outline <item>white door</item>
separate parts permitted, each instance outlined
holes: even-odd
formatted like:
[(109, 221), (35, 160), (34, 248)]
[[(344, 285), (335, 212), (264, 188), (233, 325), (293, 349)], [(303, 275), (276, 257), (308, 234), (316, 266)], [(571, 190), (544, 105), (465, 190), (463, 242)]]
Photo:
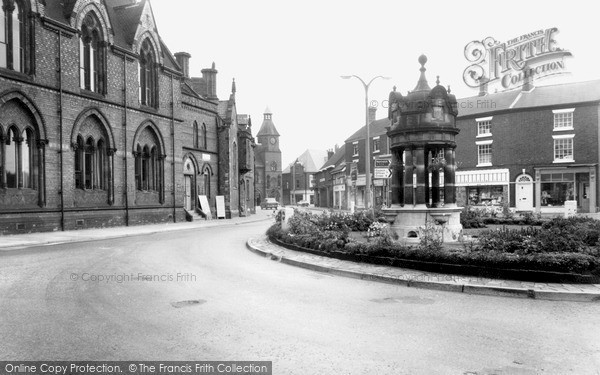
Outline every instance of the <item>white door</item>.
[(533, 211), (533, 179), (528, 175), (523, 174), (519, 176), (516, 181), (516, 191), (515, 195), (516, 201), (516, 211)]

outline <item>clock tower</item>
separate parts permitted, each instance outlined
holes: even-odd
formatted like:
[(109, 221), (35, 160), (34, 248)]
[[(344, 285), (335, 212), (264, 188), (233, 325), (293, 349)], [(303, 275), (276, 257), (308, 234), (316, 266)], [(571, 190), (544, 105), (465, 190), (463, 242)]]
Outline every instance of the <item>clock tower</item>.
[(272, 120), (272, 111), (267, 107), (264, 112), (263, 122), (256, 136), (258, 143), (255, 153), (256, 157), (255, 168), (255, 181), (257, 206), (267, 198), (274, 198), (281, 203), (282, 197), (282, 159), (279, 141), (280, 135), (275, 126)]

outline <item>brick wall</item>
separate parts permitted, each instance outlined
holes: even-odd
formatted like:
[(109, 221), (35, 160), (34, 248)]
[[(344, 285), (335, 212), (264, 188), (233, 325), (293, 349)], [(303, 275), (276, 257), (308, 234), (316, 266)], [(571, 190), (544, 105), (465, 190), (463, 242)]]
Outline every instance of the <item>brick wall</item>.
[[(15, 105), (15, 101), (4, 104), (1, 100), (6, 94), (16, 90), (41, 118), (36, 125), (48, 142), (45, 148), (45, 206), (37, 205), (36, 190), (18, 192), (0, 189), (0, 233), (61, 230), (61, 196), (64, 201), (64, 229), (125, 225), (128, 216), (129, 224), (179, 221), (184, 220), (183, 203), (184, 196), (182, 158), (189, 153), (194, 156), (200, 172), (207, 165), (213, 172), (211, 179), (211, 197), (221, 193), (219, 185), (228, 190), (228, 183), (221, 185), (218, 180), (220, 161), (217, 126), (216, 104), (195, 98), (184, 98), (190, 105), (183, 104), (180, 77), (162, 69), (158, 71), (159, 106), (155, 109), (140, 106), (138, 91), (138, 63), (131, 57), (124, 58), (109, 46), (106, 50), (106, 96), (79, 89), (79, 40), (77, 35), (61, 37), (62, 113), (60, 103), (58, 65), (59, 38), (58, 33), (45, 27), (39, 18), (34, 18), (36, 75), (14, 80), (13, 75), (0, 72), (0, 115), (0, 124), (5, 132), (10, 116), (32, 117), (31, 109)], [(84, 132), (110, 139), (110, 147), (115, 148), (113, 173), (114, 203), (108, 205), (108, 191), (84, 191), (75, 189), (74, 168), (75, 153), (71, 144), (76, 124), (86, 121), (84, 116), (91, 111), (103, 117), (104, 123), (84, 126)], [(135, 188), (133, 151), (137, 137), (148, 124), (152, 124), (164, 156), (164, 203), (159, 203), (159, 193), (138, 192)], [(208, 146), (205, 150), (192, 149), (191, 125), (194, 121), (207, 124)], [(61, 154), (63, 188), (61, 192)], [(22, 118), (13, 120), (19, 123), (26, 123)], [(175, 104), (174, 114), (170, 104), (173, 100)]]

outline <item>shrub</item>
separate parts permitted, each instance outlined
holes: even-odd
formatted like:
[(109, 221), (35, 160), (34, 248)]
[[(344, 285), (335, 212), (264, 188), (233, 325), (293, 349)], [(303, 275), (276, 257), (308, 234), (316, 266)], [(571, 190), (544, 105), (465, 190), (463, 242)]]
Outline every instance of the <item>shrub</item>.
[(419, 228), (420, 235), (419, 244), (419, 248), (423, 250), (432, 251), (441, 251), (443, 243), (442, 234), (442, 229), (431, 221), (427, 221), (424, 227)]
[[(547, 245), (531, 239), (521, 246), (517, 243), (525, 236), (538, 239), (543, 237), (543, 229), (529, 228), (522, 230), (510, 230), (485, 231), (495, 235), (490, 236), (489, 247), (493, 239), (497, 241), (496, 248), (491, 249), (479, 244), (472, 243), (464, 249), (457, 248), (449, 249), (434, 245), (413, 247), (401, 245), (397, 243), (383, 243), (378, 241), (369, 243), (362, 243), (349, 239), (345, 241), (333, 238), (321, 239), (312, 235), (295, 235), (283, 230), (275, 223), (267, 232), (272, 237), (277, 238), (287, 243), (320, 251), (325, 255), (332, 251), (342, 251), (349, 254), (362, 255), (453, 264), (469, 265), (492, 268), (507, 269), (534, 270), (588, 274), (593, 273), (597, 275), (600, 271), (600, 254), (585, 252), (536, 252), (531, 250)], [(502, 246), (507, 251), (499, 251)]]
[(464, 229), (473, 228), (485, 228), (484, 219), (485, 215), (479, 210), (475, 209), (465, 208), (461, 214), (461, 223)]

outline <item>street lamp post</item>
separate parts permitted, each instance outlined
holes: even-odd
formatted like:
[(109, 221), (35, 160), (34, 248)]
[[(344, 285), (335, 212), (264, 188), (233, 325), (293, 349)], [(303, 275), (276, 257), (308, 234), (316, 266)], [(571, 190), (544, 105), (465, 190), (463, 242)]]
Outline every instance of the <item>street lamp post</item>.
[(374, 217), (373, 205), (371, 203), (371, 193), (372, 195), (371, 186), (370, 166), (371, 158), (370, 147), (369, 110), (368, 91), (370, 86), (372, 82), (378, 78), (387, 79), (391, 77), (379, 76), (374, 77), (367, 83), (357, 75), (349, 75), (347, 76), (341, 76), (342, 79), (350, 79), (354, 77), (359, 80), (362, 84), (364, 88), (365, 92), (365, 111), (366, 133), (365, 153), (366, 159), (365, 169), (366, 179), (366, 185), (367, 195), (365, 204), (365, 208), (368, 210), (371, 209), (372, 216)]

